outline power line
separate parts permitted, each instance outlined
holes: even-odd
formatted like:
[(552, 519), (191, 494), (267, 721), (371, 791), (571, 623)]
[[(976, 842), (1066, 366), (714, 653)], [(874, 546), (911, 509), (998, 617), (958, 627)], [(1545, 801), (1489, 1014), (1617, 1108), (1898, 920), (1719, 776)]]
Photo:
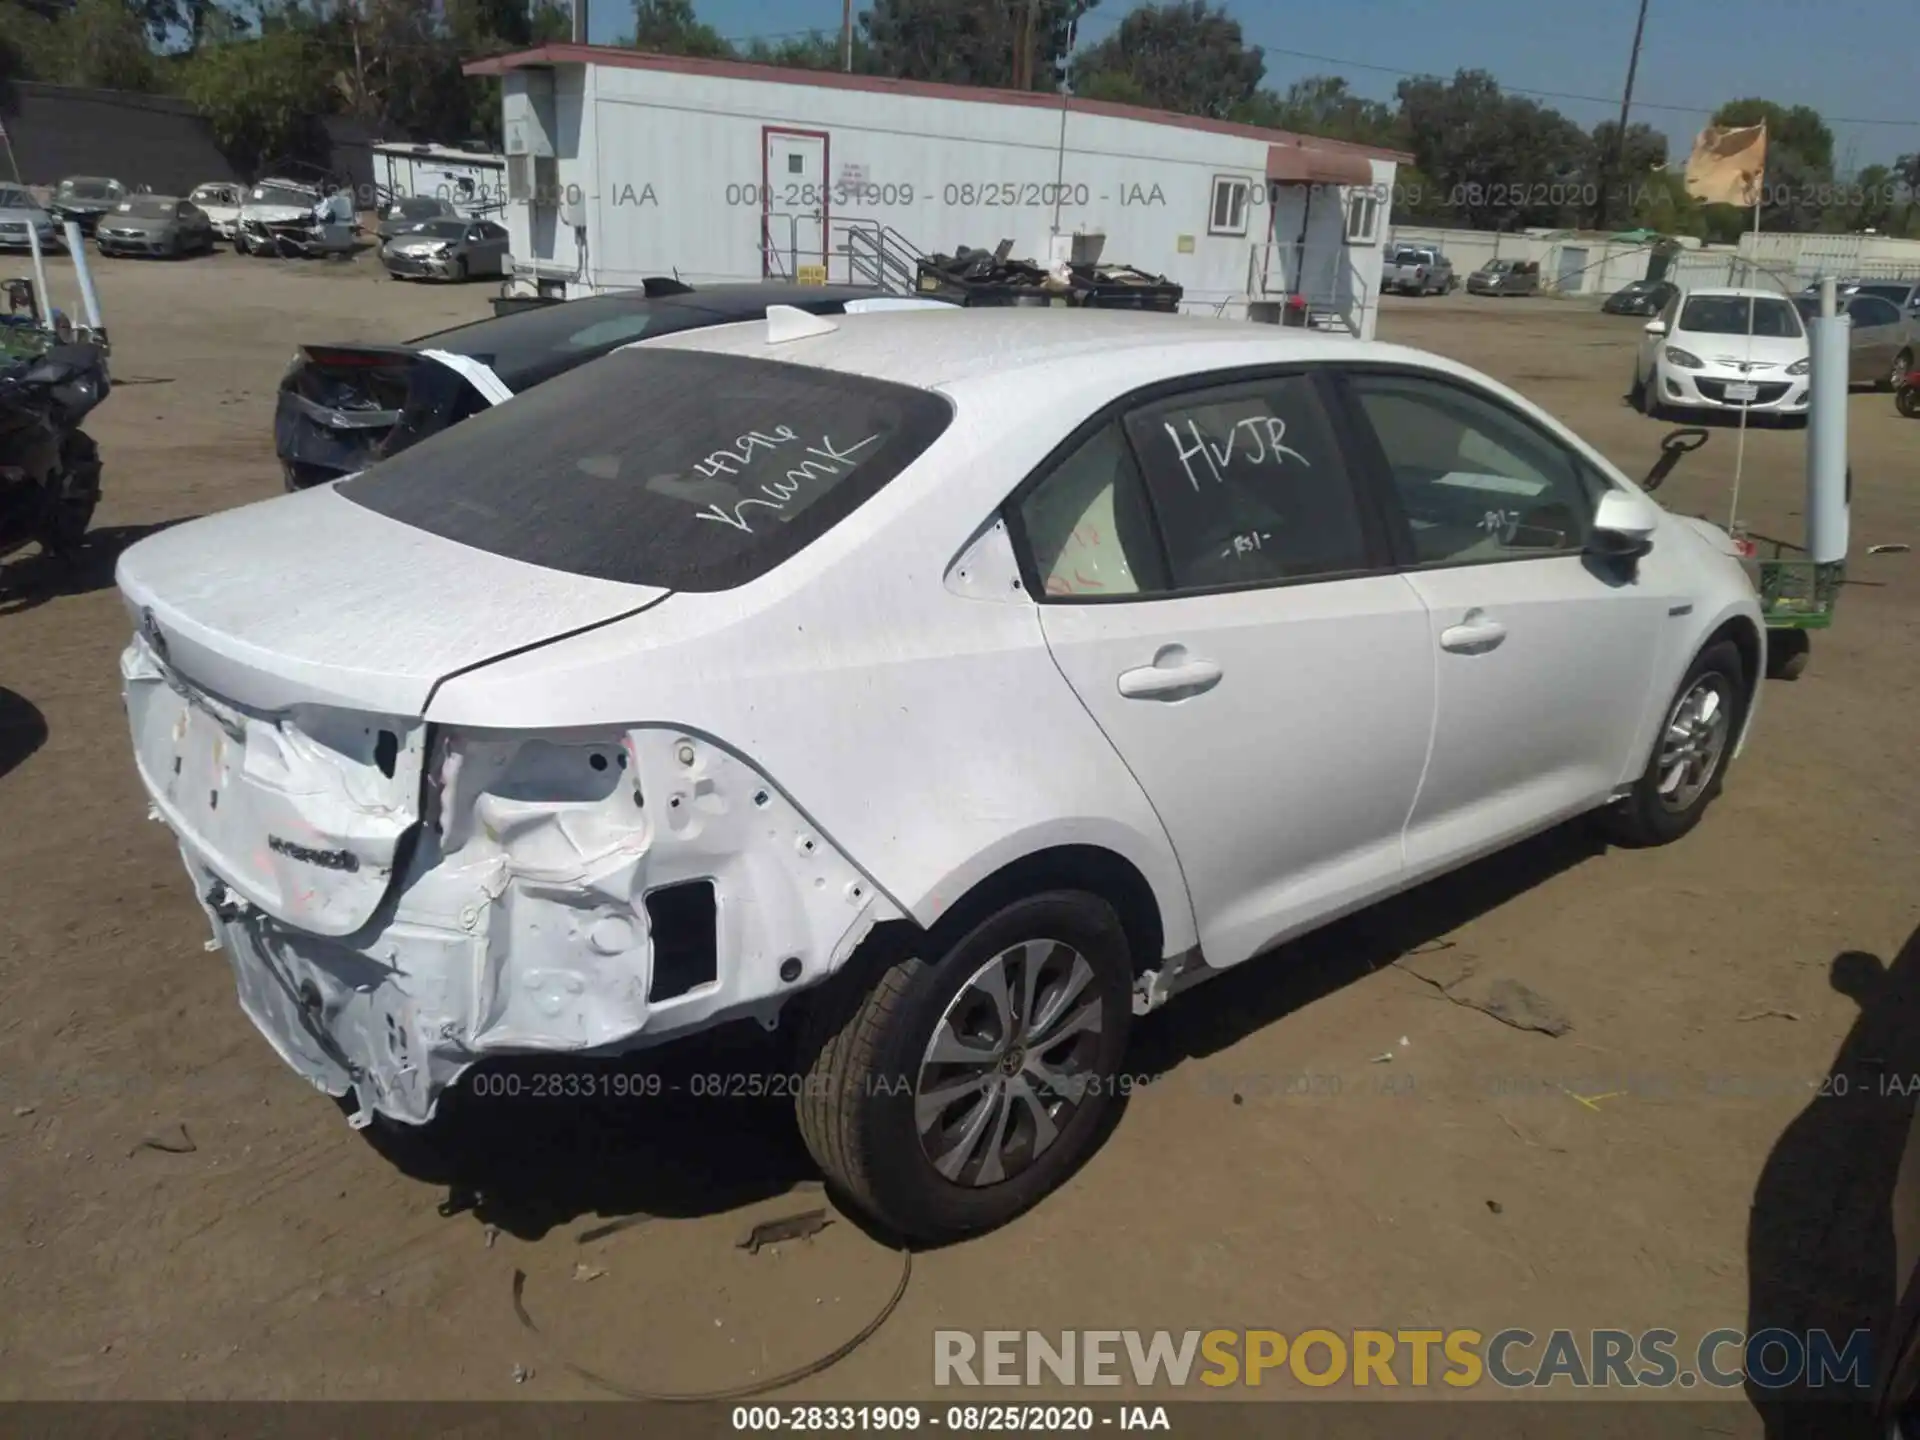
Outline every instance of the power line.
[[(1355, 70), (1386, 74), (1406, 78), (1440, 78), (1432, 69), (1414, 70), (1334, 57), (1275, 46), (1261, 45), (1262, 54), (1279, 55)], [(1505, 92), (1537, 98), (1576, 101), (1612, 107), (1618, 103), (1617, 98), (1521, 87), (1502, 83), (1501, 87)], [(1828, 124), (1863, 125), (1902, 128), (1920, 128), (1920, 120), (1896, 120), (1872, 118), (1827, 116), (1822, 111), (1822, 117)], [(1684, 106), (1636, 100), (1636, 108), (1690, 114), (1711, 114), (1717, 107)]]

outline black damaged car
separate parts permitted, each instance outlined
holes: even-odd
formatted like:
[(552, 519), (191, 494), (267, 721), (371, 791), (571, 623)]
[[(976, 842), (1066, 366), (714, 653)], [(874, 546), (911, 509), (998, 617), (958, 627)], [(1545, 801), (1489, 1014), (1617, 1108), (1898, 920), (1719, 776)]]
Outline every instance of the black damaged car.
[(730, 284), (699, 288), (671, 279), (654, 279), (639, 289), (531, 307), (396, 344), (303, 345), (281, 381), (275, 415), (275, 440), (287, 490), (298, 490), (340, 479), (540, 383), (637, 341), (679, 331), (764, 318), (769, 305), (790, 306), (817, 315), (883, 308), (946, 308), (943, 301), (894, 295), (878, 288), (776, 282)]
[(1677, 286), (1667, 281), (1640, 280), (1631, 283), (1610, 295), (1601, 308), (1605, 314), (1644, 316), (1658, 315), (1677, 292)]

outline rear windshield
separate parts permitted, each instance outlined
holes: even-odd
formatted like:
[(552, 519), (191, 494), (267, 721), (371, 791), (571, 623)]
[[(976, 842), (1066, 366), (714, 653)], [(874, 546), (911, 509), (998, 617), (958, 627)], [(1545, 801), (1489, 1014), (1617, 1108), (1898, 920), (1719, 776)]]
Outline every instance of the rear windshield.
[(369, 468), (341, 485), (339, 493), (385, 516), (480, 550), (575, 575), (689, 591), (716, 591), (746, 583), (788, 559), (864, 503), (930, 445), (949, 424), (952, 408), (942, 396), (894, 383), (744, 356), (638, 348), (621, 350), (539, 386)]
[(1749, 305), (1751, 309), (1751, 334), (1765, 338), (1797, 338), (1803, 334), (1797, 310), (1784, 298), (1760, 298), (1722, 295), (1692, 297), (1687, 300), (1679, 318), (1679, 329), (1697, 334), (1742, 335), (1749, 333)]

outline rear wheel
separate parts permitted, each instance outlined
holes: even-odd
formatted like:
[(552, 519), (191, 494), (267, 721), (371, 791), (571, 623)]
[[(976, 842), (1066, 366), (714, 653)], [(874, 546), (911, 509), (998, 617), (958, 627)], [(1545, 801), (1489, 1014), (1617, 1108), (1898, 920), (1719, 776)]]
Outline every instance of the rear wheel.
[(1720, 641), (1703, 650), (1686, 673), (1667, 711), (1645, 771), (1625, 798), (1601, 813), (1601, 822), (1610, 839), (1625, 846), (1644, 847), (1670, 843), (1690, 832), (1722, 787), (1725, 771), (1744, 720), (1750, 688), (1738, 649), (1729, 641)]
[(1056, 890), (1008, 904), (929, 959), (911, 955), (868, 977), (850, 966), (823, 988), (800, 1042), (805, 1079), (797, 1103), (799, 1125), (809, 1150), (836, 1189), (896, 1233), (921, 1240), (991, 1229), (1025, 1210), (1061, 1183), (1090, 1152), (1112, 1096), (1131, 1018), (1132, 963), (1124, 930), (1109, 904), (1085, 892)]
[(1896, 397), (1896, 407), (1899, 413), (1908, 418), (1920, 418), (1920, 388), (1908, 387), (1898, 391)]

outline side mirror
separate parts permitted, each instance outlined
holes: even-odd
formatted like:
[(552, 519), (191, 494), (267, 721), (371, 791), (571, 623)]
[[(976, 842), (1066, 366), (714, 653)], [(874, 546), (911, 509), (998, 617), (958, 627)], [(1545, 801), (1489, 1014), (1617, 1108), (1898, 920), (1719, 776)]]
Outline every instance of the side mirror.
[(1612, 560), (1634, 560), (1650, 552), (1654, 533), (1658, 528), (1660, 512), (1654, 504), (1643, 496), (1622, 490), (1611, 490), (1602, 496), (1595, 512), (1586, 549), (1589, 554)]
[(1650, 336), (1657, 337), (1664, 336), (1667, 332), (1667, 327), (1664, 321), (1657, 318), (1646, 323), (1644, 327), (1644, 333)]

